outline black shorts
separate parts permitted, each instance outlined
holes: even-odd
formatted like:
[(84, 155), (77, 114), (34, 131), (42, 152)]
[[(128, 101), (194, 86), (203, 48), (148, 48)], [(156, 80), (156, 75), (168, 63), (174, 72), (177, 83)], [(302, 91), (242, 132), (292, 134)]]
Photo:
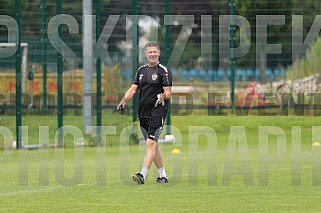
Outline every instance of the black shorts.
[(157, 142), (160, 136), (161, 132), (163, 128), (164, 122), (164, 118), (160, 117), (156, 117), (158, 118), (140, 118), (140, 124), (141, 130), (144, 136), (144, 139), (147, 140), (147, 138), (148, 138)]

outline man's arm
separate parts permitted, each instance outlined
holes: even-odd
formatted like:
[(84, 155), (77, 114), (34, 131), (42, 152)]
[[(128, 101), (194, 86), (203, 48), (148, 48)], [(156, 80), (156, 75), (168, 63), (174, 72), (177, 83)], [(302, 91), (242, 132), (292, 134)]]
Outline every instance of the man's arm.
[(117, 110), (123, 109), (128, 101), (132, 99), (138, 88), (138, 85), (134, 84), (133, 83), (129, 89), (128, 89), (120, 102), (117, 107)]
[(172, 87), (170, 86), (165, 86), (167, 87), (163, 87), (164, 93), (164, 100), (166, 100), (170, 99), (171, 95), (171, 91)]

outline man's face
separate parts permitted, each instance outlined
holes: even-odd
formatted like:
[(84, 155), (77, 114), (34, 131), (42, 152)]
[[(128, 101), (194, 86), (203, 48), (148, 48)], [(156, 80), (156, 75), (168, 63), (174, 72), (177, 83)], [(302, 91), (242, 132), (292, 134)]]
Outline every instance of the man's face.
[(158, 64), (159, 60), (160, 52), (157, 47), (147, 47), (144, 53), (149, 65), (154, 65)]

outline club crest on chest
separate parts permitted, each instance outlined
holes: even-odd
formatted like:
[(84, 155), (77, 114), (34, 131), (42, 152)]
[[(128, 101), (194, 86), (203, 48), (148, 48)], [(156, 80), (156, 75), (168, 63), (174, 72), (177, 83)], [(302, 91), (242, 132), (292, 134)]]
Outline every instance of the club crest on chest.
[(152, 76), (152, 80), (155, 81), (156, 81), (158, 77), (157, 73), (154, 73)]

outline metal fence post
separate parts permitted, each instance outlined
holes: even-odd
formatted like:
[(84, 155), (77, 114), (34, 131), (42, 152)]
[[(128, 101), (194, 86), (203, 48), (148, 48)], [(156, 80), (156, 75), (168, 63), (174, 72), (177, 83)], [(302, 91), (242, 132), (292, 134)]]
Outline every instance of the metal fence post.
[[(101, 135), (102, 117), (102, 105), (101, 100), (102, 96), (101, 85), (101, 59), (102, 58), (98, 57), (96, 63), (97, 86), (97, 131), (97, 145), (99, 145), (101, 141)], [(101, 17), (100, 0), (96, 0), (96, 42), (97, 42), (101, 33)], [(99, 53), (100, 51), (100, 44), (96, 45), (96, 52)]]
[(59, 27), (61, 23), (61, 18), (62, 4), (61, 0), (57, 0), (57, 10), (58, 20), (57, 24), (58, 30), (58, 34), (59, 38), (57, 40), (58, 44), (57, 49), (58, 49), (57, 56), (57, 69), (58, 73), (57, 77), (58, 85), (58, 130), (59, 128), (58, 137), (58, 146), (62, 146), (63, 134), (63, 129), (61, 128), (63, 125), (63, 73), (61, 49), (61, 42), (62, 32), (60, 27)]
[(20, 0), (15, 0), (15, 17), (18, 27), (16, 44), (17, 50), (15, 55), (15, 59), (16, 79), (16, 129), (16, 137), (17, 149), (20, 149), (21, 145), (21, 134), (20, 127), (22, 126), (22, 122), (21, 118), (22, 114), (21, 105), (21, 58), (21, 33), (20, 12)]
[(46, 0), (42, 0), (41, 5), (42, 22), (41, 23), (41, 33), (42, 39), (41, 37), (42, 49), (43, 53), (41, 54), (42, 58), (42, 71), (43, 77), (42, 75), (43, 83), (43, 94), (42, 99), (43, 103), (42, 108), (43, 112), (47, 112), (47, 46), (46, 48), (47, 42), (47, 32), (46, 13), (47, 6), (46, 4)]
[[(166, 64), (168, 63), (170, 55), (171, 49), (171, 27), (170, 25), (166, 25), (165, 28), (165, 57)], [(167, 127), (166, 134), (171, 134), (171, 115), (172, 111), (171, 100), (169, 100), (168, 107), (168, 111), (167, 115), (166, 122)], [(170, 6), (171, 0), (165, 0), (165, 15), (170, 15), (171, 11), (171, 4)]]
[(231, 99), (231, 110), (233, 110), (235, 105), (235, 70), (234, 66), (235, 62), (234, 55), (234, 49), (233, 49), (235, 45), (234, 22), (235, 4), (234, 0), (230, 0), (230, 5), (229, 3), (230, 9), (230, 59), (229, 63), (230, 75), (230, 81), (231, 95), (230, 93)]
[[(132, 14), (134, 18), (133, 19), (133, 27), (132, 31), (133, 33), (133, 37), (132, 46), (133, 44), (132, 53), (132, 73), (133, 79), (138, 68), (138, 58), (139, 54), (138, 37), (138, 10), (139, 0), (132, 0)], [(132, 117), (133, 122), (134, 122), (138, 121), (138, 114), (137, 116), (138, 110), (138, 96), (136, 95), (134, 95), (133, 100), (133, 105), (132, 110), (133, 108)]]

